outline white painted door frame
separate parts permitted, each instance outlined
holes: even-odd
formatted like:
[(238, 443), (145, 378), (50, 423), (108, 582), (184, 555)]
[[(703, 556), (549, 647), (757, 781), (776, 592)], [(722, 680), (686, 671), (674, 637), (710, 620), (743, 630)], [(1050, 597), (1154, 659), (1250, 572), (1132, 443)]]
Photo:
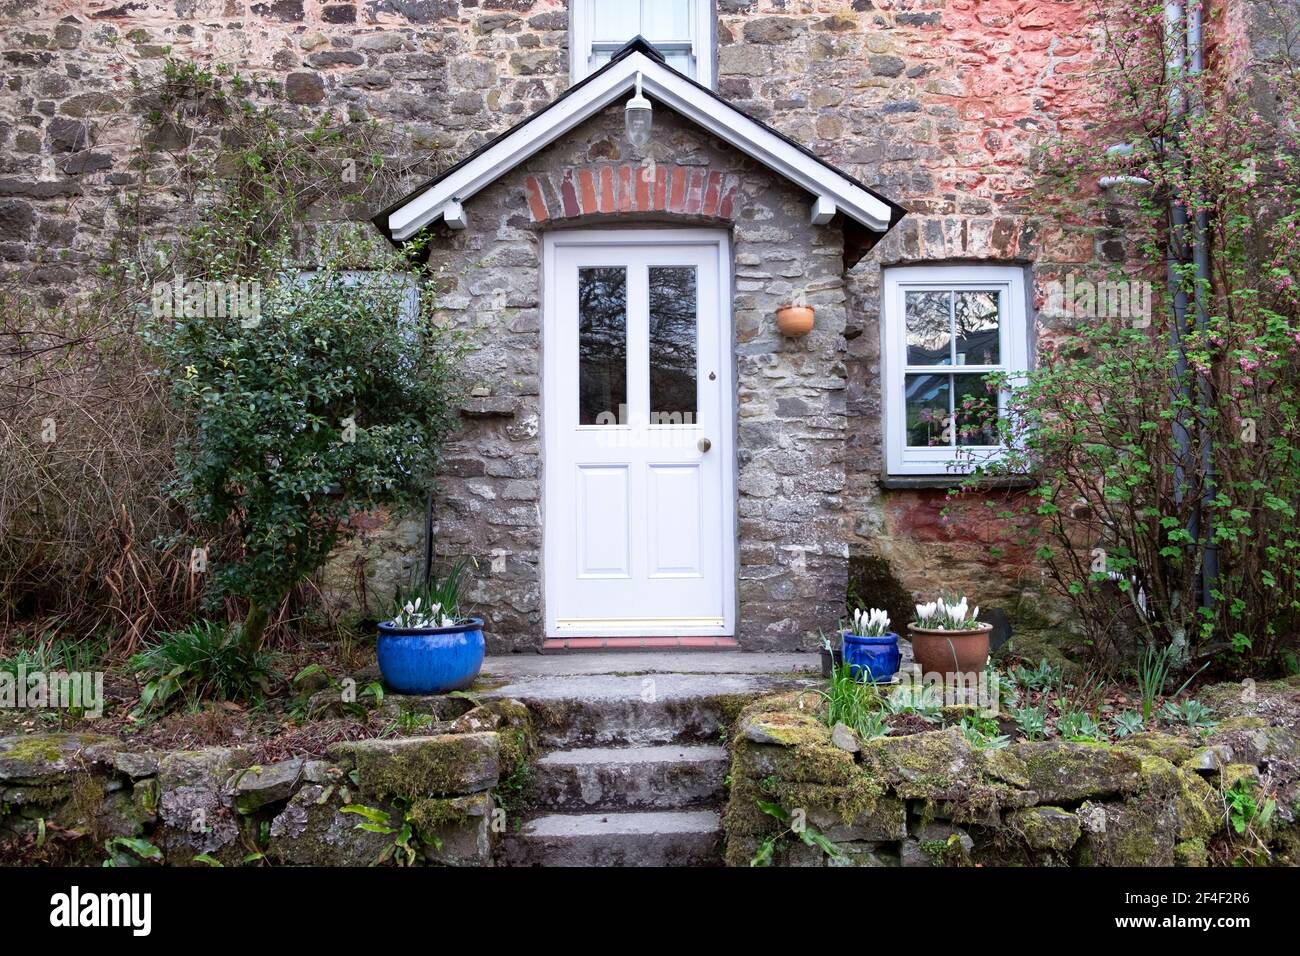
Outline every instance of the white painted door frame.
[[(734, 336), (732, 318), (732, 270), (730, 236), (725, 230), (688, 228), (554, 230), (543, 235), (542, 396), (543, 489), (542, 494), (543, 561), (542, 570), (545, 625), (547, 637), (698, 636), (733, 636), (736, 622), (736, 497)], [(561, 300), (570, 301), (557, 279), (562, 264), (572, 283), (575, 253), (594, 266), (601, 264), (600, 251), (610, 251), (609, 262), (640, 256), (655, 248), (665, 250), (665, 265), (703, 250), (706, 260), (717, 265), (712, 295), (702, 280), (698, 286), (698, 338), (702, 347), (706, 336), (705, 323), (717, 323), (706, 337), (716, 343), (716, 356), (698, 354), (697, 385), (701, 397), (698, 433), (713, 443), (707, 453), (720, 478), (716, 501), (701, 500), (701, 509), (717, 509), (717, 521), (700, 522), (716, 528), (717, 542), (702, 539), (702, 548), (716, 548), (717, 603), (704, 616), (675, 613), (671, 606), (658, 613), (624, 618), (598, 607), (596, 614), (574, 613), (574, 590), (562, 590), (578, 572), (576, 554), (579, 523), (569, 528), (567, 509), (581, 521), (576, 488), (580, 462), (574, 460), (577, 385), (575, 330), (560, 324), (571, 307), (561, 308)], [(633, 364), (648, 361), (648, 354), (635, 355), (636, 344), (629, 339), (628, 390), (644, 387), (645, 373)], [(647, 546), (634, 530), (629, 536), (629, 549)], [(636, 286), (629, 277), (629, 326)], [(716, 408), (717, 422), (703, 421), (704, 409)], [(653, 588), (656, 575), (651, 575), (645, 586)], [(691, 432), (691, 453), (697, 446)], [(629, 390), (629, 407), (636, 405)], [(706, 392), (715, 389), (716, 401)]]

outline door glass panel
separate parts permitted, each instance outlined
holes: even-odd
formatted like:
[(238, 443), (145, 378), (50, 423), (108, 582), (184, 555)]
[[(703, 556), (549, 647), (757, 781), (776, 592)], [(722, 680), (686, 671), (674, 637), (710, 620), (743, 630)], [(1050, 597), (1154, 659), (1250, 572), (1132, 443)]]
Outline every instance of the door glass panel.
[(625, 267), (591, 267), (578, 269), (579, 381), (579, 425), (616, 423), (622, 421), (627, 398), (627, 275)]
[(651, 266), (649, 270), (649, 371), (651, 424), (693, 424), (697, 419), (697, 279), (695, 266)]
[(907, 365), (951, 365), (951, 292), (908, 291), (905, 295), (907, 350)]
[(951, 445), (951, 434), (946, 434), (950, 412), (951, 377), (947, 375), (921, 375), (905, 375), (906, 417), (907, 445), (915, 447), (930, 447)]
[(955, 295), (956, 365), (996, 365), (1000, 363), (999, 331), (999, 293), (995, 291), (958, 291)]

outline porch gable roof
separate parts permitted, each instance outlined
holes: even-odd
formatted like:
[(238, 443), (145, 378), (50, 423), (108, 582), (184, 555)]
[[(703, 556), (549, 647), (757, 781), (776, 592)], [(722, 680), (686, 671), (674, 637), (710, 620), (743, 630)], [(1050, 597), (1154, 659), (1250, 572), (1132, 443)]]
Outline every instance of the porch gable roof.
[(463, 160), (372, 217), (372, 222), (394, 245), (410, 239), (423, 228), (443, 218), (454, 228), (463, 228), (466, 218), (461, 204), (584, 121), (614, 103), (633, 89), (639, 72), (645, 94), (801, 187), (813, 197), (812, 222), (823, 224), (839, 212), (861, 229), (852, 245), (864, 253), (907, 213), (902, 206), (884, 197), (799, 144), (726, 102), (711, 90), (671, 68), (652, 45), (639, 36), (620, 49), (607, 65), (573, 86), (547, 106), (475, 150)]

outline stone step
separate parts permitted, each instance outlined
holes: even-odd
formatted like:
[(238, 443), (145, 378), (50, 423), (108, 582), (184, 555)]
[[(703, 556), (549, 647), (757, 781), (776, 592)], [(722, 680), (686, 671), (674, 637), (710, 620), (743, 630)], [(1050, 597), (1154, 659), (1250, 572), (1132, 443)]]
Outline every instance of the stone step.
[(671, 745), (613, 748), (588, 748), (554, 751), (539, 758), (532, 769), (533, 805), (544, 810), (571, 811), (642, 809), (683, 809), (721, 803), (729, 761), (726, 749), (720, 745)]
[(541, 746), (548, 749), (619, 747), (647, 747), (667, 744), (716, 742), (734, 715), (734, 707), (725, 699), (705, 697), (658, 699), (646, 701), (631, 694), (626, 697), (556, 700), (527, 700), (527, 704), (536, 717), (534, 725)]
[(507, 658), (488, 658), (483, 667), (481, 697), (509, 697), (523, 701), (533, 714), (539, 744), (546, 749), (594, 748), (615, 746), (646, 747), (677, 743), (718, 743), (720, 731), (729, 724), (745, 701), (766, 693), (815, 685), (820, 660), (812, 654), (674, 653), (603, 653), (586, 655), (517, 655)]
[(720, 818), (718, 812), (699, 810), (668, 812), (625, 812), (543, 815), (526, 822), (520, 832), (509, 834), (502, 843), (502, 863), (514, 866), (720, 866)]

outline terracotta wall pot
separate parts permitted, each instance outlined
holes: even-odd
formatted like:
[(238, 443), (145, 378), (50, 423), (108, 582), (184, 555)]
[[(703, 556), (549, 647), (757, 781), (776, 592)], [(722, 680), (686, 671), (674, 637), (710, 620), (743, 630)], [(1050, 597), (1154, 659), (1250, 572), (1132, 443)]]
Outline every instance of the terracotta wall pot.
[(914, 659), (924, 673), (978, 673), (983, 671), (988, 659), (991, 624), (983, 623), (978, 630), (964, 631), (952, 631), (923, 628), (908, 624), (908, 632), (913, 647)]
[(806, 306), (787, 306), (777, 310), (776, 316), (778, 329), (782, 335), (789, 337), (803, 336), (809, 333), (814, 327), (814, 309)]

